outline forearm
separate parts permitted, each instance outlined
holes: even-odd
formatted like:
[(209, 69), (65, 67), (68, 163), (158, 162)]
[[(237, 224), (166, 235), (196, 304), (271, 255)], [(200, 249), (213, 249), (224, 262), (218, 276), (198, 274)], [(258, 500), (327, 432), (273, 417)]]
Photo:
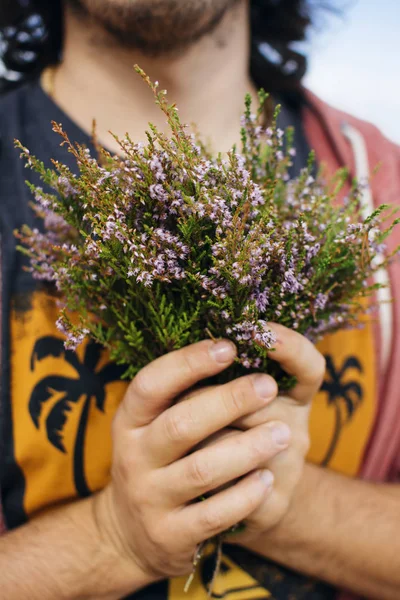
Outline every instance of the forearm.
[(378, 598), (382, 600), (395, 600), (399, 597), (400, 583), (399, 559), (400, 553), (400, 486), (381, 485), (350, 479), (318, 467), (307, 465), (289, 512), (282, 522), (271, 532), (246, 545), (251, 549), (288, 567), (370, 598)]
[(57, 510), (30, 523), (0, 538), (0, 597), (9, 600), (20, 600), (26, 598), (37, 600), (116, 600), (142, 587), (150, 582), (132, 563), (125, 564), (100, 537), (92, 498)]

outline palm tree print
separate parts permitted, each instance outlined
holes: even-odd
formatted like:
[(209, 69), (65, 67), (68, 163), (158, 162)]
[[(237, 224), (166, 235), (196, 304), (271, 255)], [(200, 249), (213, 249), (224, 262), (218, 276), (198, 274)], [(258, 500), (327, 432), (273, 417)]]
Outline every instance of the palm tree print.
[(105, 404), (105, 385), (120, 379), (124, 369), (112, 363), (108, 363), (100, 369), (96, 369), (100, 360), (102, 348), (91, 340), (86, 347), (82, 363), (77, 354), (70, 350), (65, 350), (63, 340), (52, 336), (46, 336), (37, 340), (32, 351), (30, 364), (31, 372), (35, 369), (36, 362), (48, 357), (59, 357), (64, 356), (65, 361), (75, 369), (76, 378), (56, 375), (50, 375), (39, 381), (33, 390), (29, 402), (29, 412), (35, 426), (38, 430), (40, 426), (39, 421), (44, 403), (50, 400), (57, 391), (61, 396), (51, 409), (46, 419), (45, 425), (48, 441), (56, 448), (63, 453), (67, 452), (63, 442), (63, 430), (73, 403), (77, 404), (83, 396), (83, 405), (75, 440), (73, 461), (74, 483), (79, 496), (85, 497), (91, 494), (86, 479), (84, 469), (84, 444), (90, 406), (93, 401), (98, 410), (104, 412)]
[(359, 373), (363, 372), (362, 365), (356, 357), (351, 356), (344, 361), (340, 369), (336, 370), (332, 356), (326, 355), (326, 367), (328, 378), (323, 383), (321, 390), (327, 392), (328, 396), (328, 405), (333, 406), (335, 410), (335, 427), (333, 436), (327, 452), (321, 464), (326, 467), (330, 462), (337, 446), (343, 427), (351, 421), (355, 412), (363, 400), (363, 391), (359, 383), (355, 380), (343, 382), (343, 378), (349, 369), (356, 369)]

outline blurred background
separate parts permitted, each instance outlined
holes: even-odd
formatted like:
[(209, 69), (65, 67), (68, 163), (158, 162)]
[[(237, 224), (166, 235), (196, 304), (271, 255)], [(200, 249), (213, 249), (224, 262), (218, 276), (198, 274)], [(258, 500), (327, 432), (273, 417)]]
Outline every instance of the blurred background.
[(309, 57), (309, 69), (305, 79), (305, 84), (324, 100), (337, 107), (376, 124), (389, 138), (400, 144), (400, 0), (350, 0), (346, 3), (342, 17), (324, 16), (320, 25), (321, 32), (313, 32), (306, 47)]

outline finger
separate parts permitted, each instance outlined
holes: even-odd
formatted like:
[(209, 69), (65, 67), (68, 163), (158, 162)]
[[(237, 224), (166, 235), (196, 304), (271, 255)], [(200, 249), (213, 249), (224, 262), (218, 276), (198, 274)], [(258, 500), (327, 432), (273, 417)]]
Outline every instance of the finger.
[(267, 422), (277, 420), (285, 422), (292, 428), (304, 427), (304, 420), (307, 420), (310, 409), (310, 404), (302, 404), (287, 395), (277, 397), (270, 403), (266, 406), (259, 409), (243, 417), (232, 423), (232, 427), (241, 430), (246, 430)]
[(144, 433), (144, 442), (148, 450), (148, 458), (154, 466), (164, 466), (171, 463), (185, 455), (202, 441), (246, 414), (265, 406), (276, 394), (276, 384), (272, 377), (261, 374), (253, 374), (205, 391), (178, 404), (173, 406), (159, 416), (147, 429)]
[[(244, 431), (262, 424), (268, 421), (273, 420), (272, 414), (277, 412), (275, 411), (271, 411), (273, 403), (275, 406), (278, 402), (274, 401), (274, 402), (254, 412), (244, 416), (232, 423), (232, 427)], [(295, 401), (291, 400), (292, 407)], [(280, 403), (280, 397), (279, 400)]]
[(291, 433), (289, 428), (286, 424), (278, 422), (271, 422), (245, 432), (238, 433), (231, 435), (211, 446), (201, 449), (160, 471), (156, 471), (160, 487), (166, 490), (166, 501), (170, 501), (171, 505), (178, 506), (185, 504), (205, 494), (239, 478), (261, 467), (266, 462), (288, 447), (290, 440)]
[(198, 502), (182, 509), (178, 523), (177, 530), (185, 532), (194, 543), (198, 544), (228, 530), (244, 520), (257, 509), (271, 491), (273, 483), (273, 476), (269, 471), (261, 470), (250, 474), (234, 485), (203, 501)]
[[(269, 403), (255, 411), (244, 416), (233, 422), (231, 426), (236, 429), (245, 430), (252, 428), (272, 420), (282, 420), (282, 421), (287, 422), (287, 406), (289, 402), (291, 407), (300, 405), (292, 399), (280, 396), (278, 401), (278, 387), (276, 387), (276, 393)], [(281, 415), (276, 419), (275, 419), (274, 414)]]
[(325, 372), (325, 360), (323, 356), (309, 340), (300, 334), (281, 325), (274, 323), (268, 323), (268, 327), (275, 333), (277, 339), (274, 351), (269, 353), (269, 358), (277, 361), (288, 374), (295, 376), (297, 380), (297, 385), (287, 394), (291, 397), (301, 403), (308, 403), (318, 391), (322, 383)]
[(207, 386), (196, 386), (180, 395), (176, 400), (175, 403), (179, 403), (190, 399), (197, 396), (207, 390), (211, 391), (212, 390), (216, 389), (220, 386), (218, 385), (211, 385)]
[(224, 340), (216, 342), (205, 340), (162, 356), (149, 364), (140, 371), (129, 386), (122, 405), (125, 421), (131, 427), (140, 427), (146, 425), (152, 421), (167, 408), (175, 397), (203, 379), (210, 376), (215, 375), (227, 368), (233, 361), (236, 355), (236, 348), (231, 342)]

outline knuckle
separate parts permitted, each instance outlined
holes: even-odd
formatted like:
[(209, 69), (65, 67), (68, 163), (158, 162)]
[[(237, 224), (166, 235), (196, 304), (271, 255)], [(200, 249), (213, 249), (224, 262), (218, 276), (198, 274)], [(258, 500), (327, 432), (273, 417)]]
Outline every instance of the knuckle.
[(248, 399), (255, 395), (250, 383), (247, 379), (243, 378), (238, 380), (229, 386), (228, 391), (225, 396), (225, 402), (226, 408), (229, 414), (234, 419), (245, 414), (249, 404)]
[(256, 466), (267, 458), (270, 453), (271, 449), (271, 445), (269, 442), (267, 437), (264, 432), (263, 434), (258, 433), (253, 438), (251, 442), (249, 450), (252, 464)]
[(182, 416), (182, 415), (172, 411), (165, 416), (164, 425), (165, 434), (168, 440), (173, 443), (181, 442), (186, 440), (190, 437), (189, 432), (188, 420)]
[(145, 368), (139, 371), (133, 380), (131, 385), (128, 389), (127, 396), (135, 395), (146, 398), (153, 395), (154, 391), (153, 382), (155, 378), (150, 378)]
[(212, 489), (214, 481), (213, 473), (206, 463), (201, 459), (198, 455), (194, 454), (189, 462), (188, 471), (189, 480), (193, 482), (195, 486), (204, 489)]
[(224, 529), (222, 516), (219, 511), (214, 508), (205, 507), (200, 517), (200, 525), (205, 533), (204, 537), (211, 537)]
[(198, 375), (202, 361), (199, 360), (198, 349), (189, 346), (182, 351), (181, 359), (182, 361), (182, 367), (188, 376), (192, 377)]

